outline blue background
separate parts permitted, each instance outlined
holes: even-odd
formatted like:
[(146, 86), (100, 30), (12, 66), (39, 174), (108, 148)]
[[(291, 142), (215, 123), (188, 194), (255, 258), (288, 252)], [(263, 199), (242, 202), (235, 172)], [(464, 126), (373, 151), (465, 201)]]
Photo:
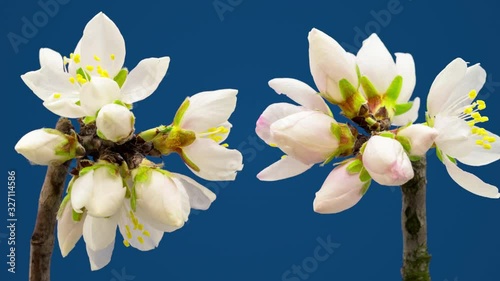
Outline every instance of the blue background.
[[(32, 166), (12, 149), (17, 141), (24, 133), (37, 128), (53, 126), (58, 118), (45, 109), (38, 98), (24, 85), (19, 76), (28, 71), (38, 69), (38, 49), (47, 46), (67, 55), (72, 52), (87, 22), (99, 11), (104, 11), (119, 27), (127, 43), (126, 67), (133, 68), (142, 58), (169, 55), (172, 60), (166, 77), (155, 94), (135, 106), (136, 128), (141, 130), (170, 122), (177, 107), (186, 96), (205, 90), (239, 88), (237, 109), (229, 120), (235, 125), (229, 140), (230, 146), (240, 148), (244, 156), (245, 167), (235, 182), (207, 184), (219, 197), (207, 212), (192, 213), (189, 224), (177, 232), (165, 235), (159, 247), (151, 252), (141, 252), (117, 242), (111, 264), (99, 271), (91, 273), (83, 241), (63, 260), (56, 245), (52, 262), (52, 280), (169, 280), (176, 281), (199, 280), (281, 280), (284, 272), (305, 261), (311, 272), (307, 274), (307, 280), (399, 280), (402, 248), (400, 220), (401, 196), (399, 189), (373, 185), (360, 203), (348, 211), (335, 215), (318, 215), (311, 210), (314, 196), (332, 167), (316, 167), (295, 178), (272, 183), (260, 182), (254, 176), (263, 168), (280, 158), (281, 152), (255, 141), (254, 123), (266, 106), (274, 102), (286, 101), (286, 97), (276, 95), (267, 85), (267, 81), (276, 77), (294, 77), (314, 86), (309, 70), (307, 32), (314, 27), (319, 28), (353, 50), (359, 47), (358, 28), (365, 33), (378, 32), (392, 53), (399, 51), (413, 53), (417, 69), (417, 86), (414, 93), (424, 99), (435, 76), (451, 60), (460, 56), (472, 63), (481, 62), (490, 77), (480, 96), (487, 101), (490, 121), (485, 127), (498, 133), (500, 113), (494, 106), (500, 104), (500, 60), (498, 32), (500, 26), (499, 5), (494, 1), (421, 1), (401, 0), (396, 13), (392, 9), (391, 18), (377, 22), (375, 14), (387, 8), (389, 1), (275, 1), (221, 0), (215, 3), (230, 5), (230, 9), (219, 15), (214, 7), (214, 1), (67, 1), (44, 25), (15, 52), (7, 37), (9, 31), (21, 35), (22, 16), (32, 22), (35, 14), (43, 10), (37, 1), (4, 1), (1, 8), (2, 100), (2, 174), (7, 182), (7, 170), (16, 170), (17, 176), (16, 274), (7, 273), (7, 245), (5, 236), (0, 234), (0, 280), (28, 280), (29, 241), (35, 221), (39, 191), (46, 167)], [(500, 252), (500, 202), (472, 195), (458, 186), (449, 178), (443, 165), (432, 155), (429, 160), (428, 216), (429, 248), (432, 255), (431, 272), (435, 281), (499, 280)], [(321, 238), (338, 244), (331, 255), (311, 271), (311, 258)], [(466, 168), (492, 184), (500, 185), (498, 162), (485, 167)], [(0, 191), (0, 233), (6, 234), (7, 185), (3, 184)], [(193, 176), (176, 156), (165, 158), (167, 169)]]

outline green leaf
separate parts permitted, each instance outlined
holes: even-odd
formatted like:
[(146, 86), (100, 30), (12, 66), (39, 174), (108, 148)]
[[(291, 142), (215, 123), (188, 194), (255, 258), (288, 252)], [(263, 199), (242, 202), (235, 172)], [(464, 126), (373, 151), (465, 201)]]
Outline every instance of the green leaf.
[(368, 190), (371, 184), (371, 180), (367, 181), (362, 187), (361, 191), (361, 195), (364, 196)]
[(355, 174), (360, 173), (363, 168), (363, 165), (361, 160), (360, 159), (356, 159), (349, 163), (349, 164), (346, 168), (347, 172), (352, 175)]
[(173, 123), (174, 126), (179, 126), (184, 114), (188, 108), (190, 104), (190, 102), (189, 98), (190, 97), (186, 98), (177, 111), (174, 118)]
[(399, 75), (394, 78), (386, 92), (385, 96), (388, 100), (393, 102), (394, 105), (400, 94), (403, 82), (403, 80), (402, 76)]
[(128, 70), (126, 68), (122, 68), (118, 73), (113, 79), (116, 83), (117, 81), (118, 86), (121, 88), (124, 83), (126, 79), (128, 74)]
[(357, 90), (347, 79), (343, 79), (339, 81), (339, 86), (342, 97), (346, 100), (357, 93)]
[(395, 107), (395, 116), (397, 116), (405, 113), (409, 111), (412, 107), (413, 106), (413, 102), (406, 102), (408, 103), (396, 104)]
[(398, 140), (401, 144), (403, 147), (405, 151), (409, 153), (411, 150), (411, 143), (409, 139), (409, 138), (402, 136), (396, 136), (396, 140)]
[(359, 178), (361, 182), (365, 182), (371, 180), (371, 177), (367, 170), (363, 167), (360, 172), (359, 177)]
[(372, 98), (380, 96), (378, 92), (374, 86), (371, 82), (366, 76), (362, 76), (360, 80), (360, 83), (362, 87), (367, 98)]

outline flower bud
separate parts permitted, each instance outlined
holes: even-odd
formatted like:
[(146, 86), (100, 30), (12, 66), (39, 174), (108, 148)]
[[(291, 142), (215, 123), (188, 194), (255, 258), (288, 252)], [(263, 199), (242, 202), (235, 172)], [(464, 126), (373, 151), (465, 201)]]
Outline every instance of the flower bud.
[(394, 186), (398, 186), (404, 184), (414, 176), (412, 165), (410, 160), (403, 148), (403, 146), (396, 140), (391, 138), (379, 136), (373, 136), (368, 141), (362, 155), (362, 161), (365, 168), (373, 179), (381, 185)]
[(319, 111), (305, 111), (292, 114), (273, 123), (270, 128), (272, 138), (276, 145), (285, 153), (306, 164), (312, 164), (324, 161), (334, 154), (339, 146), (339, 141), (331, 131), (332, 124), (338, 124), (333, 118)]
[(332, 170), (326, 179), (321, 188), (316, 194), (313, 204), (314, 211), (321, 214), (331, 214), (340, 212), (350, 208), (359, 202), (371, 181), (361, 182), (359, 173), (352, 173), (348, 171), (349, 164), (356, 160), (352, 160), (339, 166)]
[(66, 135), (55, 129), (39, 129), (30, 132), (25, 135), (19, 140), (15, 146), (15, 150), (29, 160), (31, 163), (41, 165), (60, 164), (70, 159), (84, 155), (84, 149), (78, 142), (75, 136)]
[(104, 139), (112, 141), (120, 144), (125, 142), (130, 139), (134, 131), (135, 118), (132, 112), (124, 106), (116, 104), (108, 104), (104, 105), (98, 113), (96, 120), (96, 124), (98, 131), (99, 136)]
[(406, 138), (409, 142), (410, 147), (409, 154), (412, 156), (424, 156), (434, 143), (434, 141), (438, 135), (437, 129), (421, 124), (414, 124), (402, 129), (397, 132), (397, 138), (402, 137)]

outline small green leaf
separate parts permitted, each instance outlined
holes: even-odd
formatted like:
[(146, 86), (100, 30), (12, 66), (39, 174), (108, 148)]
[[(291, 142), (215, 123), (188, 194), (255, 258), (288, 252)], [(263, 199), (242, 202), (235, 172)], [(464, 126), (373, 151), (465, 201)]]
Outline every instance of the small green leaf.
[(186, 98), (177, 111), (174, 118), (173, 123), (174, 126), (179, 126), (184, 114), (188, 108), (190, 104), (190, 102), (189, 98), (190, 97)]
[(360, 173), (363, 168), (363, 165), (361, 160), (360, 159), (356, 159), (349, 163), (349, 164), (346, 168), (347, 172), (352, 175), (355, 174)]
[(399, 75), (394, 78), (386, 92), (386, 94), (385, 96), (388, 100), (393, 102), (393, 104), (395, 104), (400, 94), (403, 82), (403, 80), (402, 76)]
[(395, 116), (397, 116), (405, 113), (409, 111), (412, 107), (413, 106), (413, 102), (406, 102), (408, 103), (396, 104), (395, 107)]
[(83, 120), (84, 124), (88, 124), (94, 122), (95, 122), (96, 118), (95, 116), (86, 116)]
[(394, 139), (395, 138), (395, 134), (391, 132), (387, 131), (384, 131), (379, 134), (380, 136)]
[(360, 83), (362, 87), (367, 98), (372, 98), (380, 96), (378, 92), (374, 86), (371, 82), (366, 76), (362, 76), (360, 80)]
[(371, 184), (371, 180), (367, 181), (362, 187), (361, 191), (361, 195), (364, 196), (368, 190)]
[(74, 210), (72, 210), (72, 217), (73, 221), (78, 222), (80, 221), (83, 215), (83, 211), (82, 213), (79, 213)]
[(457, 163), (456, 159), (452, 157), (447, 155), (448, 158), (452, 163), (457, 164)]
[(396, 136), (396, 140), (398, 140), (401, 144), (403, 147), (405, 151), (409, 153), (411, 150), (411, 143), (409, 139), (409, 138), (402, 136)]
[(342, 97), (346, 100), (357, 93), (357, 90), (347, 79), (343, 79), (339, 81), (339, 86)]
[(128, 74), (128, 70), (126, 68), (122, 68), (118, 73), (113, 79), (116, 83), (117, 81), (118, 86), (121, 88), (124, 83), (126, 79)]
[(365, 182), (371, 180), (371, 177), (367, 170), (363, 167), (360, 172), (359, 174), (359, 178), (361, 182)]
[(438, 158), (442, 163), (443, 161), (443, 157), (442, 159), (443, 154), (442, 156), (442, 151), (440, 149), (436, 148), (436, 154)]
[(76, 105), (81, 106), (81, 101), (79, 100), (75, 102)]
[(331, 123), (330, 129), (332, 133), (337, 139), (338, 140), (342, 139), (341, 138), (341, 128), (339, 124), (335, 123)]
[(419, 156), (409, 156), (410, 161), (415, 162), (420, 160), (422, 158)]

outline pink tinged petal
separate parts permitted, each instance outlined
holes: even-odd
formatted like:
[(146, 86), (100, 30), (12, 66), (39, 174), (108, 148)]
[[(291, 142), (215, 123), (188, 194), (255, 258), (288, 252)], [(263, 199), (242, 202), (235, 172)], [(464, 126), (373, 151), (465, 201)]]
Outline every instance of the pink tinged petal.
[(403, 77), (403, 83), (401, 91), (399, 96), (396, 103), (404, 103), (408, 102), (411, 96), (414, 89), (416, 83), (415, 64), (412, 55), (407, 53), (396, 53), (396, 65), (397, 73)]
[[(124, 240), (124, 242), (137, 249), (143, 251), (148, 251), (153, 249), (157, 247), (163, 236), (163, 231), (155, 228), (150, 225), (147, 220), (132, 211), (131, 209), (129, 200), (126, 200), (124, 206), (121, 210), (118, 224), (120, 232)], [(133, 212), (135, 218), (138, 225), (135, 225), (129, 212)]]
[(372, 136), (367, 143), (362, 158), (363, 164), (366, 169), (372, 178), (381, 185), (394, 186), (398, 186), (404, 184), (414, 176), (412, 165), (408, 157), (401, 144), (397, 141), (391, 138), (376, 136)]
[(470, 105), (473, 100), (469, 98), (469, 94), (471, 90), (475, 90), (477, 93), (481, 90), (486, 80), (486, 72), (478, 63), (472, 66), (467, 68), (465, 75), (462, 80), (458, 83), (451, 93), (448, 93), (449, 97), (446, 103), (442, 108), (447, 112), (452, 115), (457, 115), (463, 113), (464, 108)]
[(106, 248), (115, 241), (118, 216), (114, 216), (107, 218), (98, 218), (88, 215), (87, 215), (83, 225), (83, 236), (87, 247), (94, 251), (98, 251)]
[(180, 174), (172, 173), (172, 175), (176, 177), (185, 189), (188, 195), (191, 208), (199, 210), (207, 210), (210, 206), (212, 202), (216, 199), (216, 195), (210, 190), (189, 177)]
[(92, 196), (93, 190), (94, 176), (93, 178), (94, 171), (92, 170), (82, 176), (78, 177), (74, 182), (71, 189), (71, 198), (70, 196), (72, 206), (75, 211), (79, 213), (83, 213), (82, 208), (86, 206)]
[(447, 65), (437, 76), (433, 82), (430, 89), (427, 99), (427, 110), (430, 116), (432, 117), (443, 111), (451, 96), (451, 94), (456, 87), (464, 78), (467, 71), (467, 64), (462, 58), (457, 58)]
[(411, 145), (410, 155), (419, 156), (424, 156), (426, 153), (432, 146), (434, 142), (438, 135), (438, 131), (434, 128), (421, 124), (414, 124), (400, 130), (397, 133), (398, 136), (406, 137), (409, 141)]
[[(85, 27), (81, 41), (81, 66), (92, 65), (99, 65), (108, 72), (112, 79), (121, 69), (123, 65), (125, 57), (125, 43), (123, 37), (118, 28), (111, 19), (110, 20), (102, 11), (89, 21)], [(95, 61), (95, 56), (100, 57), (99, 61)], [(113, 54), (114, 59), (111, 58)]]
[(142, 60), (129, 74), (121, 89), (123, 102), (130, 104), (143, 100), (151, 95), (155, 91), (166, 74), (170, 61), (170, 57), (163, 57), (161, 58), (150, 58)]
[(308, 34), (309, 48), (309, 58), (311, 73), (314, 79), (316, 85), (320, 92), (328, 94), (334, 100), (339, 101), (343, 100), (340, 90), (338, 86), (338, 82), (343, 79), (347, 79), (351, 84), (356, 85), (358, 84), (358, 78), (356, 72), (356, 63), (352, 56), (343, 49), (338, 42), (326, 34), (316, 29), (312, 29)]
[(79, 92), (79, 88), (76, 84), (72, 84), (69, 80), (70, 74), (55, 70), (50, 67), (42, 67), (41, 69), (34, 71), (29, 72), (21, 76), (22, 79), (27, 86), (41, 99), (45, 101), (56, 93), (60, 93), (60, 99), (69, 98), (73, 98), (78, 97)]
[(321, 214), (332, 214), (341, 212), (352, 207), (360, 201), (363, 195), (362, 190), (365, 183), (360, 181), (359, 174), (349, 174), (346, 168), (350, 162), (339, 166), (332, 170), (326, 179), (321, 188), (316, 194), (313, 204), (314, 211)]
[(73, 220), (72, 215), (73, 209), (71, 205), (71, 201), (68, 201), (61, 214), (57, 219), (57, 237), (58, 243), (62, 256), (66, 257), (74, 247), (79, 240), (82, 236), (83, 232), (83, 225), (85, 218), (85, 213), (82, 217), (81, 220), (77, 222)]
[(189, 168), (198, 176), (207, 180), (233, 180), (236, 178), (237, 172), (242, 170), (243, 166), (242, 153), (235, 149), (228, 149), (218, 144), (210, 139), (198, 138), (190, 145), (182, 148), (184, 154), (199, 168), (199, 172)]
[(438, 136), (435, 140), (436, 146), (446, 154), (452, 156), (450, 157), (458, 158), (467, 156), (474, 148), (476, 146), (473, 140), (470, 126), (463, 120), (457, 117), (451, 116), (443, 116), (438, 114), (434, 121), (434, 127), (438, 132)]
[(392, 125), (397, 126), (403, 126), (408, 124), (409, 123), (414, 123), (418, 118), (418, 113), (420, 106), (420, 99), (421, 98), (417, 97), (413, 100), (413, 104), (410, 110), (405, 113), (402, 114), (397, 116), (394, 116), (392, 120)]
[(298, 80), (289, 78), (277, 78), (269, 81), (269, 86), (279, 94), (284, 94), (294, 101), (308, 109), (313, 110), (317, 110), (321, 111), (326, 114), (331, 115), (331, 112), (327, 105), (323, 99), (316, 91), (306, 84)]
[(450, 176), (456, 183), (466, 190), (474, 194), (485, 197), (490, 198), (496, 199), (500, 198), (500, 194), (497, 187), (490, 184), (484, 182), (479, 178), (473, 174), (467, 172), (461, 169), (455, 164), (450, 161), (447, 157), (443, 157), (443, 161)]
[(92, 250), (87, 244), (86, 248), (87, 254), (89, 258), (89, 261), (91, 266), (91, 270), (94, 271), (98, 270), (106, 266), (111, 260), (112, 255), (114, 248), (114, 243), (110, 243), (106, 248), (96, 251)]
[(41, 48), (39, 52), (39, 56), (40, 64), (41, 68), (46, 67), (50, 68), (55, 72), (62, 72), (64, 71), (63, 66), (63, 60), (61, 55), (57, 52), (51, 49), (47, 48)]
[(331, 133), (331, 124), (336, 122), (332, 117), (318, 111), (303, 111), (281, 119), (273, 123), (270, 128), (272, 138), (280, 149), (285, 153), (306, 164), (312, 164), (324, 161), (338, 149), (339, 140)]
[(86, 83), (82, 86), (80, 99), (81, 101), (81, 105), (85, 111), (88, 116), (94, 116), (104, 105), (109, 104), (121, 98), (119, 85), (114, 80), (107, 78), (97, 77), (93, 77), (92, 80)]
[(238, 91), (233, 89), (222, 89), (224, 90), (208, 91), (199, 93), (194, 95), (189, 98), (190, 103), (180, 123), (180, 127), (187, 130), (191, 130), (195, 132), (200, 133), (217, 126), (227, 121), (234, 110), (236, 106), (236, 96)]
[(366, 76), (380, 93), (384, 93), (386, 91), (393, 80), (398, 74), (395, 62), (384, 44), (376, 34), (373, 34), (363, 41), (363, 44), (357, 54), (357, 62), (362, 76)]
[(258, 136), (268, 144), (274, 143), (271, 136), (270, 128), (271, 124), (279, 120), (288, 116), (305, 110), (305, 108), (300, 106), (293, 105), (288, 103), (274, 103), (267, 107), (259, 118), (256, 123), (256, 132)]
[(305, 164), (289, 156), (286, 156), (266, 168), (260, 172), (257, 176), (258, 179), (262, 181), (275, 181), (285, 179), (296, 176), (306, 171), (311, 168), (314, 164)]
[(483, 139), (483, 136), (477, 135), (472, 135), (471, 138), (474, 143), (478, 140), (482, 140), (484, 143), (488, 143), (491, 147), (490, 149), (486, 149), (480, 145), (474, 145), (470, 152), (466, 155), (461, 157), (457, 157), (457, 160), (467, 165), (474, 166), (481, 166), (489, 164), (494, 162), (500, 159), (500, 137), (492, 132), (486, 131), (489, 138), (494, 138), (494, 142), (490, 142)]

